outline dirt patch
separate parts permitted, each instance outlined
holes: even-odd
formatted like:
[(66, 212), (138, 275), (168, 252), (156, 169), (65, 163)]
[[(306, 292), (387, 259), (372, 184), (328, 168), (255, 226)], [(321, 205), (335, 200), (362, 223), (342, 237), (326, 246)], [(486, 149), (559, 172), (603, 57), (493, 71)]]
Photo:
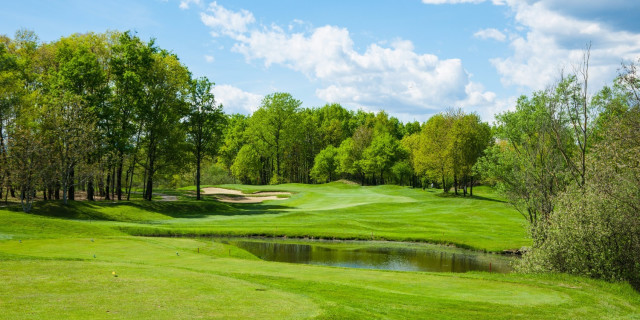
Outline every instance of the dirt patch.
[(201, 191), (202, 194), (226, 194), (239, 195), (243, 195), (242, 191), (229, 189), (210, 187), (206, 187), (208, 188), (202, 188)]
[(203, 194), (208, 195), (216, 195), (219, 201), (223, 202), (232, 203), (260, 203), (267, 200), (286, 200), (287, 198), (277, 196), (282, 195), (292, 195), (288, 192), (258, 192), (251, 194), (245, 194), (240, 191), (236, 190), (220, 188), (210, 187), (208, 188), (204, 188), (201, 190)]
[(268, 196), (254, 197), (248, 196), (230, 197), (222, 195), (217, 195), (218, 201), (222, 202), (233, 203), (260, 203), (267, 200), (285, 200), (288, 198), (279, 198), (276, 196)]

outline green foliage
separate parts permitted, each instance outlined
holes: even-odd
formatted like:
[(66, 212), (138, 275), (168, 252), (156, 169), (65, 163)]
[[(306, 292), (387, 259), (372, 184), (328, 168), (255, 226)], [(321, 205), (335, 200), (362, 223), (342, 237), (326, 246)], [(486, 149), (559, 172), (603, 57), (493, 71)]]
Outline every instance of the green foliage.
[(311, 171), (311, 176), (315, 181), (320, 182), (331, 182), (335, 176), (338, 165), (337, 157), (338, 149), (330, 145), (319, 152), (316, 156), (314, 161), (314, 165)]
[(258, 182), (260, 178), (260, 173), (261, 165), (259, 159), (260, 157), (258, 153), (251, 144), (245, 144), (239, 151), (231, 168), (233, 175), (239, 179), (244, 183), (249, 183)]
[(585, 188), (580, 188), (576, 181), (560, 198), (556, 207), (551, 216), (549, 226), (544, 231), (544, 239), (537, 239), (531, 252), (523, 258), (521, 270), (534, 272), (547, 271), (573, 273), (613, 281), (628, 281), (640, 289), (640, 167), (637, 162), (640, 157), (640, 111), (637, 107), (630, 110), (609, 126), (605, 133), (607, 138), (595, 146), (588, 164), (589, 174)]

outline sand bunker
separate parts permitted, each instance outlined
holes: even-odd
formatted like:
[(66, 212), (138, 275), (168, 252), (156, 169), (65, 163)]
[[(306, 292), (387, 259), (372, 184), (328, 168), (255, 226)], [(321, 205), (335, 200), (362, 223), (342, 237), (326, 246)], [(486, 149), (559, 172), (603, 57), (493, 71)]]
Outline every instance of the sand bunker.
[(207, 188), (202, 188), (202, 193), (206, 195), (216, 195), (219, 201), (223, 202), (234, 203), (260, 203), (267, 200), (286, 200), (287, 198), (278, 197), (278, 195), (292, 195), (288, 192), (258, 192), (251, 194), (245, 194), (240, 191), (236, 190), (211, 187)]

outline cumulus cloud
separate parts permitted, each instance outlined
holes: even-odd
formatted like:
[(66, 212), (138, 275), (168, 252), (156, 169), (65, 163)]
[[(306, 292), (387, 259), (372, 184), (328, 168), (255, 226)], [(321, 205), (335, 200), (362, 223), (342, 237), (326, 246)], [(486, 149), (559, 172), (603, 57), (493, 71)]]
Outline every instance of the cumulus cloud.
[(474, 33), (474, 37), (482, 39), (493, 39), (501, 42), (506, 40), (506, 35), (500, 31), (494, 28), (486, 28), (488, 29), (483, 29), (478, 31)]
[(212, 90), (213, 93), (217, 102), (223, 105), (224, 111), (227, 113), (232, 114), (236, 113), (249, 114), (258, 109), (263, 98), (261, 95), (244, 91), (239, 88), (229, 85), (217, 85)]
[[(510, 56), (505, 58), (495, 58), (490, 61), (501, 76), (503, 84), (527, 87), (533, 89), (542, 89), (558, 77), (560, 70), (572, 71), (572, 65), (581, 62), (586, 44), (591, 43), (590, 77), (596, 88), (612, 80), (621, 61), (634, 59), (640, 56), (640, 34), (625, 30), (617, 29), (605, 19), (585, 19), (591, 15), (583, 10), (574, 15), (570, 14), (572, 0), (562, 4), (556, 0), (549, 0), (532, 3), (523, 1), (509, 0), (508, 4), (513, 12), (516, 24), (524, 30), (512, 38), (509, 44), (514, 53)], [(595, 10), (603, 6), (588, 1), (583, 4)]]
[[(305, 74), (310, 80), (318, 82), (321, 86), (316, 92), (316, 96), (327, 102), (337, 102), (353, 107), (358, 107), (374, 110), (384, 109), (392, 113), (423, 114), (449, 107), (462, 107), (491, 104), (495, 98), (495, 94), (485, 91), (481, 85), (471, 81), (471, 76), (464, 68), (460, 59), (439, 59), (436, 55), (416, 53), (412, 41), (400, 40), (394, 41), (388, 46), (372, 43), (362, 52), (357, 51), (348, 29), (328, 25), (301, 32), (286, 31), (277, 25), (247, 28), (255, 20), (249, 11), (232, 12), (214, 3), (209, 11), (222, 17), (202, 19), (212, 30), (212, 34), (224, 34), (236, 40), (232, 50), (243, 55), (249, 61), (262, 61), (265, 66), (280, 65)], [(222, 16), (238, 16), (247, 18), (236, 20), (248, 21), (229, 31), (227, 24), (210, 22), (226, 20)]]
[(181, 0), (179, 5), (180, 9), (184, 9), (183, 10), (189, 9), (191, 4), (201, 5), (203, 1), (199, 0)]
[(214, 1), (208, 7), (206, 11), (201, 13), (201, 20), (204, 24), (212, 29), (212, 36), (216, 37), (223, 35), (234, 37), (240, 34), (247, 32), (248, 26), (255, 22), (255, 19), (252, 13), (246, 10), (242, 10), (238, 12), (228, 10)]
[(213, 56), (209, 55), (204, 55), (204, 58), (207, 63), (211, 63), (215, 61), (215, 58)]

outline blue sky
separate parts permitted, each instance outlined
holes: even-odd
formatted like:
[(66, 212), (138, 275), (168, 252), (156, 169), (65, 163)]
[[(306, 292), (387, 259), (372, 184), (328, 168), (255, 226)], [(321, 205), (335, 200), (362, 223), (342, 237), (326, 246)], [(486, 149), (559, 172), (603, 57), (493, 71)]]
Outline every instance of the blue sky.
[(591, 42), (591, 92), (614, 79), (621, 62), (637, 60), (640, 53), (640, 1), (544, 0), (489, 0), (312, 1), (308, 0), (267, 1), (145, 0), (86, 1), (75, 0), (44, 1), (23, 0), (4, 2), (0, 14), (0, 33), (12, 36), (18, 28), (34, 30), (42, 41), (52, 41), (72, 33), (135, 30), (142, 39), (156, 38), (158, 46), (175, 52), (196, 76), (206, 76), (216, 83), (215, 94), (227, 112), (249, 113), (257, 108), (263, 96), (276, 91), (289, 92), (307, 107), (320, 106), (329, 102), (337, 102), (350, 109), (384, 110), (404, 121), (423, 120), (449, 107), (460, 107), (469, 112), (478, 112), (486, 121), (491, 121), (495, 113), (512, 108), (517, 96), (543, 89), (557, 79), (562, 69), (569, 71), (580, 61), (586, 43)]

